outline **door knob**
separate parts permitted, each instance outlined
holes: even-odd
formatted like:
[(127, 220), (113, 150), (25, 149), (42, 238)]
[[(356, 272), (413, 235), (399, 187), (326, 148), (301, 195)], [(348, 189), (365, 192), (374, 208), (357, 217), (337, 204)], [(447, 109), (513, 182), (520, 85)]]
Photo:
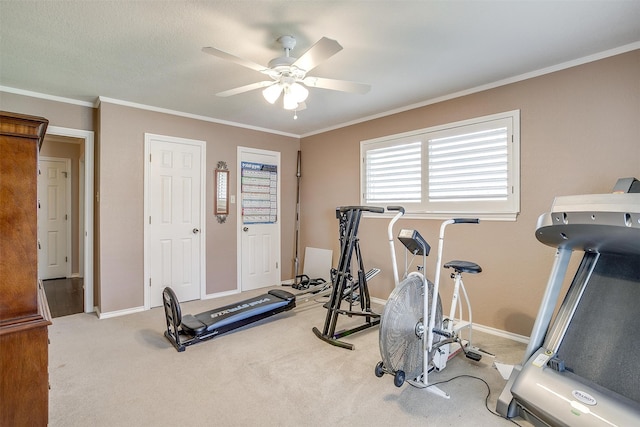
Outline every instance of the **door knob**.
[(201, 230), (197, 228), (193, 228), (192, 232), (194, 233), (192, 234), (198, 234), (200, 231)]
[(249, 230), (248, 227), (244, 227), (243, 230), (245, 232), (247, 232)]

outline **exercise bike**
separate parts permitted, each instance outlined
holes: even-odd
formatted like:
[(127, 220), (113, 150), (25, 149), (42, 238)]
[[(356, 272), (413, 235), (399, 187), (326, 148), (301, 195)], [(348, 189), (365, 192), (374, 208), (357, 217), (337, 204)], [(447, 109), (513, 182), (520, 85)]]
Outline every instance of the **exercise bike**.
[[(399, 206), (388, 206), (387, 211), (399, 211), (389, 223), (388, 233), (394, 276), (395, 288), (390, 295), (385, 306), (380, 324), (379, 341), (382, 360), (375, 366), (375, 375), (380, 378), (386, 373), (394, 376), (394, 384), (400, 388), (406, 381), (417, 388), (424, 388), (444, 398), (449, 398), (449, 395), (428, 381), (428, 374), (434, 371), (442, 371), (449, 360), (461, 351), (469, 358), (475, 361), (481, 360), (480, 349), (472, 346), (472, 314), (470, 302), (462, 278), (463, 273), (477, 274), (482, 271), (480, 266), (472, 262), (455, 260), (442, 265), (445, 228), (452, 224), (477, 224), (480, 220), (462, 218), (446, 220), (441, 225), (440, 229), (435, 278), (435, 284), (426, 278), (426, 259), (430, 251), (430, 246), (417, 230), (402, 229), (397, 237), (405, 247), (405, 272), (401, 283), (399, 277), (393, 237), (393, 226), (404, 214), (404, 208)], [(453, 269), (451, 276), (454, 282), (451, 305), (448, 317), (444, 317), (440, 295), (440, 275), (442, 268)], [(407, 261), (409, 252), (415, 257), (422, 256), (423, 262), (418, 271), (408, 272), (410, 266)], [(467, 319), (463, 320), (463, 304), (459, 300), (461, 292), (467, 309)], [(460, 333), (467, 329), (467, 338), (463, 340)], [(458, 319), (454, 319), (457, 311)]]

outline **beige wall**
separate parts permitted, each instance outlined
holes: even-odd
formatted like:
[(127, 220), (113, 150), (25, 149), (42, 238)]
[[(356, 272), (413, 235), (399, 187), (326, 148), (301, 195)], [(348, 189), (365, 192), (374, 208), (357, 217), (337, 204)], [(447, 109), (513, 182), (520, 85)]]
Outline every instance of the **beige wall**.
[(299, 146), (298, 139), (133, 108), (102, 102), (99, 109), (100, 135), (99, 151), (100, 171), (97, 189), (101, 195), (97, 208), (100, 218), (100, 300), (102, 312), (109, 312), (143, 305), (143, 209), (144, 133), (150, 133), (206, 141), (206, 172), (207, 294), (237, 289), (236, 237), (237, 225), (236, 205), (230, 205), (231, 212), (225, 224), (219, 224), (213, 214), (213, 172), (218, 161), (226, 161), (230, 170), (230, 194), (235, 194), (237, 175), (237, 146), (245, 146), (280, 152), (282, 193), (281, 206), (282, 244), (281, 269), (283, 280), (291, 277), (294, 237), (296, 159)]
[[(234, 206), (227, 224), (218, 224), (212, 213), (213, 170), (218, 160), (226, 160), (231, 169), (232, 194), (236, 185), (236, 150), (239, 145), (282, 152), (282, 279), (293, 277), (296, 168), (297, 149), (302, 150), (301, 209), (301, 258), (306, 246), (334, 249), (334, 266), (338, 256), (338, 234), (335, 206), (359, 204), (359, 142), (363, 140), (515, 109), (521, 110), (521, 213), (516, 222), (492, 222), (448, 228), (445, 259), (460, 258), (478, 262), (484, 269), (482, 275), (467, 277), (467, 286), (474, 305), (474, 322), (528, 336), (551, 268), (554, 250), (538, 243), (534, 236), (537, 217), (548, 210), (555, 195), (609, 192), (618, 177), (640, 175), (640, 51), (635, 51), (566, 70), (302, 139), (297, 139), (111, 104), (102, 102), (99, 110), (2, 92), (0, 99), (1, 110), (48, 117), (50, 125), (96, 131), (96, 192), (100, 192), (100, 203), (96, 205), (95, 255), (96, 303), (103, 313), (143, 306), (143, 157), (145, 132), (207, 141), (207, 294), (236, 289), (236, 217)], [(387, 219), (366, 218), (361, 224), (360, 235), (365, 266), (382, 268), (384, 272), (369, 283), (374, 297), (386, 298), (393, 287), (386, 237)], [(435, 246), (439, 221), (404, 220), (397, 227), (416, 228)], [(435, 253), (428, 260), (429, 271), (433, 271)]]
[[(49, 126), (54, 126), (73, 129), (96, 132), (96, 140), (98, 137), (95, 118), (95, 109), (91, 107), (78, 105), (4, 92), (0, 92), (0, 110), (8, 111), (25, 114), (44, 117), (49, 120)], [(94, 251), (94, 293), (96, 306), (98, 303), (98, 294), (95, 290), (97, 279), (96, 271), (99, 267), (96, 261), (98, 248), (96, 244)]]
[(13, 112), (43, 117), (49, 120), (49, 125), (54, 126), (93, 131), (94, 113), (94, 109), (90, 107), (64, 103), (5, 92), (0, 92), (0, 110)]
[(231, 194), (235, 194), (236, 182), (237, 146), (245, 146), (281, 152), (281, 208), (281, 271), (283, 280), (291, 278), (293, 273), (297, 153), (299, 149), (299, 139), (169, 115), (102, 102), (98, 109), (3, 92), (0, 96), (0, 109), (26, 114), (46, 117), (52, 126), (95, 131), (95, 190), (100, 199), (95, 204), (94, 300), (97, 307), (104, 313), (140, 307), (143, 303), (143, 175), (144, 132), (206, 141), (206, 196), (207, 264), (206, 293), (212, 294), (236, 289), (237, 281), (236, 264), (236, 205), (231, 205), (231, 213), (225, 224), (218, 224), (213, 213), (213, 171), (217, 162), (223, 160), (229, 165)]
[[(478, 276), (467, 275), (466, 283), (474, 309), (474, 322), (526, 336), (530, 333), (554, 257), (554, 249), (541, 245), (534, 236), (537, 217), (549, 209), (555, 195), (598, 193), (610, 192), (618, 177), (640, 176), (640, 50), (531, 79), (302, 139), (301, 144), (303, 163), (301, 210), (301, 248), (308, 246), (333, 249), (335, 266), (338, 252), (338, 226), (334, 212), (336, 206), (359, 204), (359, 141), (501, 112), (518, 109), (521, 113), (521, 212), (516, 222), (483, 222), (478, 226), (464, 225), (447, 228), (444, 259), (466, 259), (479, 263), (485, 270)], [(361, 247), (366, 268), (379, 267), (384, 272), (369, 283), (372, 296), (386, 298), (394, 286), (386, 236), (387, 219), (365, 218), (360, 227)], [(434, 251), (427, 261), (431, 279), (435, 263), (439, 220), (403, 220), (396, 228), (417, 228), (432, 245)], [(403, 256), (398, 246), (398, 257)], [(449, 300), (443, 299), (446, 308)]]

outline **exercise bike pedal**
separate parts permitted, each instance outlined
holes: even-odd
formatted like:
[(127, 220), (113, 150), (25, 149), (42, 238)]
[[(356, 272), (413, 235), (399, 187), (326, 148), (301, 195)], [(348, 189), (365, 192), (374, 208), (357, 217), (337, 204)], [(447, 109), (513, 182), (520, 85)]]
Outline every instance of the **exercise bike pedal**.
[(479, 361), (482, 359), (482, 355), (473, 351), (469, 350), (465, 352), (465, 355), (466, 357), (475, 361)]

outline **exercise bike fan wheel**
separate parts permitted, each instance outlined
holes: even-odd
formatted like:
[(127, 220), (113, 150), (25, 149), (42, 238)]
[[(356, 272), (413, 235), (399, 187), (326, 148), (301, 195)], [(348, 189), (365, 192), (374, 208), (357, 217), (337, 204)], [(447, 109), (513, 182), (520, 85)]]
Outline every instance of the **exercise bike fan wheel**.
[[(424, 289), (423, 276), (418, 273), (412, 273), (398, 285), (389, 296), (384, 309), (379, 330), (379, 342), (382, 361), (376, 367), (375, 374), (379, 377), (385, 373), (391, 373), (395, 376), (394, 383), (397, 387), (401, 386), (405, 379), (412, 380), (422, 376), (424, 355), (423, 348), (423, 339), (425, 339), (429, 321), (423, 319), (424, 311)], [(442, 310), (441, 301), (438, 294), (435, 321), (435, 327), (439, 328), (442, 324)], [(428, 280), (428, 304), (431, 309), (434, 290), (434, 285)], [(440, 340), (440, 336), (434, 336), (434, 344)], [(433, 359), (433, 349), (429, 355), (429, 362)]]

